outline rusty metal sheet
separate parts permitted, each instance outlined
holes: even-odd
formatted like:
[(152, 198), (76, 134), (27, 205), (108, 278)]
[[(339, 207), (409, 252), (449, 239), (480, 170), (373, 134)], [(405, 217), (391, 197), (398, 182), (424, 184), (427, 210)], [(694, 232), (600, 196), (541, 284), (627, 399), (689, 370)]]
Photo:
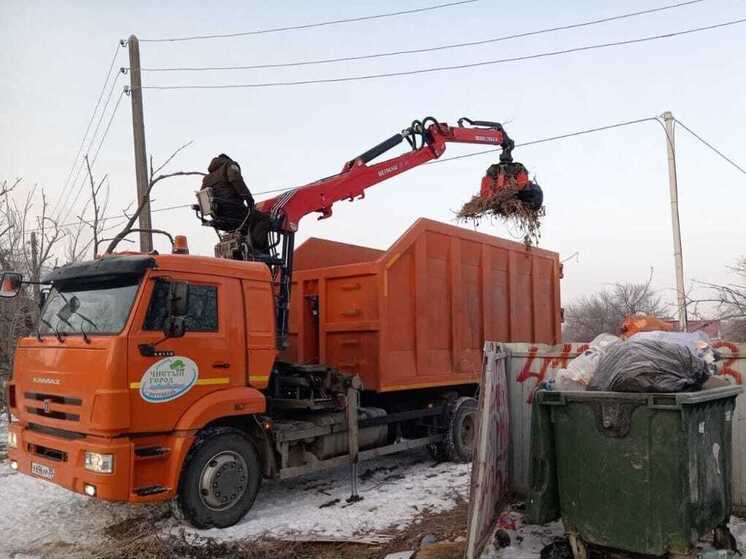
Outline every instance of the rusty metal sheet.
[[(511, 425), (510, 434), (511, 459), (510, 468), (510, 480), (511, 490), (525, 495), (528, 489), (531, 405), (533, 393), (544, 380), (554, 375), (557, 369), (566, 367), (569, 361), (586, 349), (589, 345), (575, 343), (552, 345), (521, 343), (509, 343), (502, 345), (508, 354), (506, 365), (508, 381), (508, 394)], [(733, 462), (732, 466), (733, 502), (735, 506), (746, 507), (746, 395), (737, 399), (733, 430)], [(740, 385), (746, 377), (746, 345), (717, 340), (712, 344), (724, 358), (718, 362), (719, 373), (732, 377)]]
[(506, 354), (499, 343), (487, 341), (484, 346), (482, 380), (477, 414), (478, 420), (472, 469), (467, 532), (466, 559), (478, 558), (491, 539), (497, 518), (501, 511), (501, 505), (508, 490), (508, 464), (510, 423), (508, 413), (508, 403), (506, 366)]

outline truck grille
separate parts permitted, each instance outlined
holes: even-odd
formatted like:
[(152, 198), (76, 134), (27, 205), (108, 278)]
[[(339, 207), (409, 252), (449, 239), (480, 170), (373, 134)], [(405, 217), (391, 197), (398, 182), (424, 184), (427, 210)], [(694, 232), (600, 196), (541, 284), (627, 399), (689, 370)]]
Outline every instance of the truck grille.
[(82, 400), (78, 398), (69, 397), (58, 395), (46, 394), (35, 392), (25, 392), (24, 395), (25, 399), (30, 400), (37, 400), (42, 401), (47, 400), (52, 403), (68, 405), (79, 406), (82, 404)]
[(64, 430), (42, 425), (34, 423), (28, 423), (28, 430), (61, 438), (68, 440), (84, 439), (86, 434), (77, 432)]
[(28, 447), (30, 453), (53, 461), (62, 462), (67, 462), (67, 453), (63, 451), (35, 444), (29, 444)]
[(27, 413), (35, 414), (40, 416), (54, 419), (74, 421), (79, 421), (80, 417), (79, 415), (56, 411), (47, 411), (42, 408), (38, 408), (27, 406), (26, 409)]
[(51, 404), (70, 406), (82, 406), (82, 401), (80, 398), (34, 392), (25, 392), (24, 396), (26, 403), (26, 412), (43, 417), (60, 420), (76, 421), (80, 421), (80, 415), (75, 413), (50, 409)]

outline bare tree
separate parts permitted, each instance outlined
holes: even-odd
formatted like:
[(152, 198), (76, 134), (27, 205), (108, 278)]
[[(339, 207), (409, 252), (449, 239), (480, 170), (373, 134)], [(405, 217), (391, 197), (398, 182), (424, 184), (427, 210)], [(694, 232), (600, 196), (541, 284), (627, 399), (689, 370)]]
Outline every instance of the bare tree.
[[(104, 216), (108, 210), (110, 190), (108, 180), (108, 175), (104, 175), (102, 179), (96, 184), (87, 154), (85, 160), (91, 194), (78, 217), (78, 223), (69, 236), (69, 240), (65, 252), (66, 262), (76, 262), (82, 260), (90, 248), (94, 259), (101, 236), (104, 230), (105, 220)], [(93, 215), (88, 218), (84, 217), (90, 206)]]
[(12, 191), (22, 180), (21, 178), (17, 178), (11, 183), (5, 179), (0, 185), (0, 197), (4, 197), (4, 196)]
[(44, 191), (41, 191), (41, 213), (35, 219), (36, 228), (29, 230), (27, 224), (33, 208), (33, 201), (36, 190), (34, 187), (29, 193), (23, 206), (18, 212), (22, 238), (25, 239), (28, 235), (29, 250), (22, 251), (22, 255), (25, 261), (25, 268), (32, 284), (33, 297), (38, 306), (41, 300), (39, 284), (43, 269), (56, 261), (53, 250), (64, 234), (54, 219), (48, 216), (48, 205)]
[(588, 342), (601, 333), (619, 334), (623, 322), (625, 317), (640, 313), (664, 317), (667, 313), (667, 306), (662, 299), (650, 286), (653, 274), (647, 283), (616, 283), (609, 288), (594, 294), (582, 297), (574, 303), (567, 306), (565, 310), (565, 322), (563, 332), (563, 339), (568, 342)]
[[(11, 194), (20, 183), (20, 179), (9, 185), (4, 181), (0, 186), (0, 262), (3, 270), (16, 270), (34, 282), (38, 282), (44, 270), (52, 266), (56, 262), (55, 249), (64, 236), (56, 221), (48, 215), (49, 209), (45, 194), (33, 187), (20, 204), (16, 203)], [(32, 284), (30, 289), (24, 289), (19, 296), (0, 305), (0, 411), (4, 405), (4, 387), (11, 372), (16, 339), (31, 334), (37, 318), (41, 296), (38, 284)], [(38, 208), (36, 204), (40, 197), (40, 204)]]
[(746, 342), (746, 319), (730, 319), (724, 321), (721, 326), (721, 334), (723, 339), (733, 342), (741, 343)]
[(3, 181), (2, 186), (0, 186), (0, 269), (5, 270), (12, 269), (13, 257), (18, 251), (19, 237), (14, 229), (15, 221), (15, 215), (11, 206), (11, 199), (9, 195), (21, 181), (20, 177), (14, 181), (12, 185), (9, 186), (7, 181)]
[(722, 334), (725, 339), (737, 342), (746, 341), (746, 256), (742, 256), (737, 260), (735, 266), (728, 267), (736, 279), (731, 283), (720, 284), (704, 282), (697, 282), (697, 284), (708, 289), (710, 294), (703, 298), (693, 299), (690, 303), (695, 314), (699, 314), (702, 307), (711, 309), (709, 314), (713, 314), (723, 322)]
[(142, 198), (138, 202), (135, 212), (127, 216), (128, 220), (121, 231), (111, 240), (105, 252), (109, 254), (113, 252), (121, 241), (132, 231), (145, 205), (149, 199), (154, 186), (161, 181), (167, 179), (180, 176), (187, 176), (194, 175), (205, 176), (207, 173), (196, 171), (180, 171), (169, 173), (159, 174), (180, 152), (193, 143), (189, 141), (173, 152), (161, 165), (156, 168), (154, 167), (152, 155), (150, 159), (150, 166), (149, 181)]

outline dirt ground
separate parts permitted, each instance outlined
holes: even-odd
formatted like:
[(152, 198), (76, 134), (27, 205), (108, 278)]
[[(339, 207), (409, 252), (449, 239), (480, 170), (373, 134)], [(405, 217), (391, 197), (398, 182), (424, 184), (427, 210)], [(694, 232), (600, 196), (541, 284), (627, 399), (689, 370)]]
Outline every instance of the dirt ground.
[(437, 512), (423, 511), (406, 529), (378, 535), (390, 538), (388, 542), (375, 544), (348, 542), (327, 542), (285, 541), (270, 539), (235, 541), (220, 541), (195, 535), (182, 530), (172, 534), (165, 534), (152, 527), (155, 523), (168, 517), (170, 512), (163, 510), (128, 519), (105, 529), (109, 540), (105, 545), (90, 549), (74, 546), (61, 549), (57, 546), (41, 550), (41, 555), (56, 556), (66, 551), (72, 556), (95, 559), (155, 559), (178, 558), (201, 559), (218, 558), (255, 559), (321, 559), (344, 558), (377, 559), (393, 552), (416, 548), (421, 538), (429, 533), (439, 542), (465, 539), (467, 506), (466, 500), (460, 498), (453, 509)]

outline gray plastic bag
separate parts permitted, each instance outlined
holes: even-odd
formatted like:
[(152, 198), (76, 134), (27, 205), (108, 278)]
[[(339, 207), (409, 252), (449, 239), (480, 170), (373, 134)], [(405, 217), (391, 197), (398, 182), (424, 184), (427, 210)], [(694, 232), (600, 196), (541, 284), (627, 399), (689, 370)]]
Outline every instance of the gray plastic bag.
[(588, 390), (596, 391), (666, 393), (688, 392), (701, 390), (703, 384), (709, 377), (708, 367), (704, 360), (697, 357), (685, 346), (653, 340), (639, 339), (610, 345), (602, 357), (595, 374), (588, 386)]

